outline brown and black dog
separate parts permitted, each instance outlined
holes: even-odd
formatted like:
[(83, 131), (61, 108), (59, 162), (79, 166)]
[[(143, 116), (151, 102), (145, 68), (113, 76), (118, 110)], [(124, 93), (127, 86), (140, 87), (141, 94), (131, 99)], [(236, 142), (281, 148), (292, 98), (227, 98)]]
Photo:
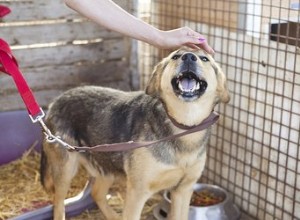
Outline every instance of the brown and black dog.
[[(229, 102), (229, 96), (226, 84), (226, 77), (212, 57), (201, 50), (192, 50), (185, 47), (175, 51), (161, 61), (155, 68), (145, 92), (125, 92), (108, 88), (92, 86), (79, 87), (68, 91), (61, 95), (50, 105), (46, 123), (55, 135), (59, 136), (71, 145), (84, 146), (92, 146), (107, 143), (134, 141), (156, 140), (182, 131), (182, 129), (175, 126), (170, 117), (178, 123), (188, 126), (197, 125), (209, 116), (218, 102)], [(210, 133), (210, 127), (208, 129), (172, 140), (153, 145), (123, 152), (96, 153), (88, 152), (70, 152), (58, 144), (44, 141), (43, 146), (41, 165), (41, 175), (42, 183), (46, 189), (54, 191), (54, 219), (60, 220), (65, 218), (64, 201), (72, 179), (76, 173), (79, 165), (83, 165), (87, 171), (95, 180), (92, 189), (92, 196), (106, 218), (110, 220), (114, 219), (139, 220), (144, 205), (148, 198), (159, 191), (167, 189), (171, 192), (172, 204), (169, 219), (174, 220), (186, 220), (188, 216), (189, 204), (193, 186), (199, 178), (204, 168), (206, 157), (206, 146)], [(106, 198), (107, 193), (117, 177), (126, 177), (126, 196), (123, 217), (118, 216), (108, 204)]]

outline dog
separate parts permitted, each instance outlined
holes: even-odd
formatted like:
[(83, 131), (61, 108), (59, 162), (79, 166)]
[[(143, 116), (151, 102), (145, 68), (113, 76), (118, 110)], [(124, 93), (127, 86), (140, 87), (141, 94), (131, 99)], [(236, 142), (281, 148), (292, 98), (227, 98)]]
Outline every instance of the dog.
[[(46, 118), (46, 124), (55, 135), (59, 136), (71, 145), (76, 146), (92, 146), (102, 144), (135, 141), (148, 141), (157, 140), (183, 131), (184, 129), (175, 124), (179, 124), (189, 127), (199, 124), (210, 115), (217, 103), (228, 102), (230, 98), (226, 82), (226, 77), (219, 66), (210, 55), (203, 51), (183, 47), (173, 52), (156, 65), (145, 91), (131, 92), (124, 92), (119, 90), (94, 86), (86, 86), (75, 88), (65, 92), (51, 103)], [(82, 165), (94, 179), (91, 195), (106, 218), (110, 220), (120, 219), (127, 220), (139, 220), (145, 202), (154, 194), (166, 189), (170, 190), (172, 203), (168, 219), (173, 220), (184, 220), (188, 219), (189, 204), (192, 193), (192, 188), (199, 178), (205, 166), (206, 154), (206, 145), (208, 141), (211, 129), (207, 129), (172, 140), (158, 143), (151, 146), (116, 152), (77, 152), (69, 151), (59, 144), (43, 141), (41, 165), (41, 181), (46, 191), (54, 191), (54, 220), (65, 219), (64, 201), (72, 179), (76, 173), (78, 166)], [(107, 203), (106, 196), (111, 186), (119, 177), (123, 177), (126, 184), (126, 195), (122, 218)]]

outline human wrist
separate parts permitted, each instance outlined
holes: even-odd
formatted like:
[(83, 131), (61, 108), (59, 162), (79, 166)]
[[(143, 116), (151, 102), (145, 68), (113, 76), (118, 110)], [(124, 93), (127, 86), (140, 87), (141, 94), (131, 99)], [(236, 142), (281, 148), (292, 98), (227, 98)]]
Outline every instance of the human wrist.
[(138, 40), (141, 40), (153, 46), (160, 48), (162, 48), (163, 44), (163, 31), (162, 31), (158, 29), (153, 26), (149, 25), (146, 32), (146, 29), (143, 33), (143, 36)]
[(160, 30), (156, 28), (155, 27), (152, 31), (152, 35), (151, 39), (149, 39), (148, 43), (156, 47), (161, 48), (165, 48), (166, 45), (165, 44), (164, 31)]

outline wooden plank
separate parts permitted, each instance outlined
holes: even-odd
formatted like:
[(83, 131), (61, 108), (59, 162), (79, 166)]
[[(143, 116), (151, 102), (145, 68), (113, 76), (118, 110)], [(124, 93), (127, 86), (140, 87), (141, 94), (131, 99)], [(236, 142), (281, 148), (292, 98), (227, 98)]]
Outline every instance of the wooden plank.
[(52, 1), (52, 0), (43, 1), (39, 0), (29, 0), (25, 1), (10, 1), (8, 2), (6, 1), (2, 3), (0, 0), (0, 3), (10, 8), (12, 12), (2, 20), (6, 22), (19, 21), (40, 20), (53, 19), (62, 19), (60, 18), (73, 19), (79, 17), (80, 15), (71, 9), (70, 9), (64, 4), (63, 0)]
[(40, 23), (39, 24), (31, 25), (7, 26), (1, 27), (0, 38), (4, 39), (11, 45), (27, 45), (39, 43), (58, 42), (64, 41), (69, 42), (76, 40), (89, 40), (97, 38), (102, 38), (106, 39), (110, 38), (123, 37), (119, 34), (108, 30), (103, 28), (96, 24), (88, 21), (76, 22), (67, 22), (64, 20), (57, 23), (44, 24)]
[[(23, 1), (0, 1), (0, 4), (2, 4), (9, 7), (12, 11), (9, 15), (5, 17), (2, 21), (6, 22), (23, 21), (40, 20), (55, 19), (72, 19), (82, 17), (78, 13), (71, 9), (66, 6), (63, 0), (25, 0)], [(127, 0), (116, 0), (115, 2), (121, 6), (122, 8), (127, 9)], [(99, 8), (99, 13), (101, 13), (101, 8)]]
[[(44, 109), (48, 108), (47, 107), (54, 98), (61, 94), (66, 90), (72, 88), (71, 86), (67, 87), (63, 88), (65, 89), (54, 89), (38, 91), (34, 91), (34, 94), (36, 99), (40, 106)], [(20, 94), (14, 93), (13, 94), (7, 95), (6, 96), (1, 98), (0, 101), (0, 112), (2, 111), (6, 111), (17, 110), (26, 109), (24, 104), (22, 100), (19, 95)], [(99, 85), (112, 88), (120, 89), (124, 91), (128, 91), (130, 90), (130, 86), (128, 81), (117, 81), (113, 82), (104, 82)]]
[[(238, 17), (239, 3), (237, 0), (227, 1), (214, 0), (208, 1), (190, 0), (187, 7), (187, 0), (179, 0), (175, 1), (171, 0), (166, 0), (164, 1), (154, 1), (153, 4), (154, 10), (158, 12), (157, 14), (158, 18), (157, 19), (159, 27), (163, 29), (168, 29), (175, 28), (179, 27), (182, 19), (219, 26), (233, 28), (237, 28), (238, 24)], [(170, 18), (169, 20), (164, 18)]]
[[(22, 100), (19, 95), (20, 94), (15, 93), (14, 94), (6, 95), (7, 96), (1, 98), (0, 101), (0, 112), (2, 111), (21, 110), (26, 109), (26, 108)], [(52, 101), (54, 97), (56, 97), (64, 91), (62, 90), (48, 90), (46, 91), (36, 91), (34, 94), (37, 101), (42, 108), (46, 107)]]
[[(120, 61), (115, 61), (100, 63), (86, 63), (82, 65), (66, 65), (50, 66), (24, 69), (22, 72), (27, 82), (31, 89), (36, 91), (54, 89), (62, 89), (64, 88), (87, 84), (92, 85), (100, 85), (106, 83), (117, 81), (126, 81), (130, 76), (129, 65), (127, 61), (122, 60)], [(12, 80), (12, 78), (4, 74), (0, 74), (0, 92), (1, 96), (6, 95), (17, 92), (15, 85)]]
[(70, 64), (80, 62), (98, 62), (101, 60), (122, 59), (128, 55), (128, 47), (123, 37), (119, 39), (105, 40), (95, 43), (84, 44), (78, 45), (71, 44), (54, 46), (53, 47), (31, 48), (14, 50), (13, 53), (17, 59), (21, 68), (31, 67), (52, 66), (63, 64)]

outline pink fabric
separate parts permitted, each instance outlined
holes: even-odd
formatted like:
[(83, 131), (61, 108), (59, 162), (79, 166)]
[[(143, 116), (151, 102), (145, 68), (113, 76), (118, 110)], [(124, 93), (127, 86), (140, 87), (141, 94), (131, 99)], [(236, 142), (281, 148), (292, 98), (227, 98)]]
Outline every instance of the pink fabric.
[(1, 5), (0, 6), (0, 18), (5, 16), (11, 12), (11, 11), (8, 7)]

